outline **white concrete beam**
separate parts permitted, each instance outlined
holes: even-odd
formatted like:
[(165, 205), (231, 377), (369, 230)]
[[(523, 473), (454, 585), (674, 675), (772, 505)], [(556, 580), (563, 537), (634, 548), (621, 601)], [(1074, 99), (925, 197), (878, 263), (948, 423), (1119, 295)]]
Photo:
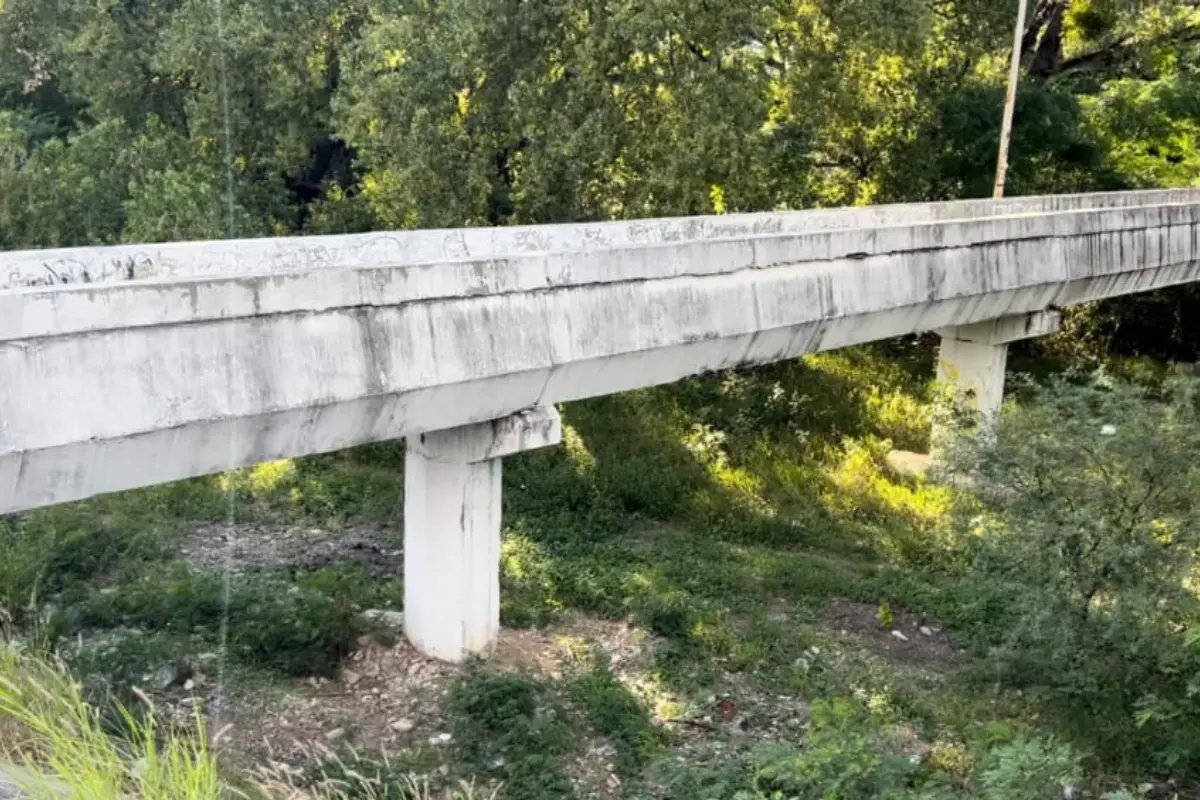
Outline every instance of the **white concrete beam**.
[(424, 654), (449, 662), (459, 663), (474, 654), (485, 654), (493, 647), (499, 630), (500, 591), (499, 582), (501, 515), (502, 456), (561, 443), (561, 421), (555, 408), (545, 406), (502, 419), (409, 437), (405, 481), (405, 631), (411, 643)]
[[(107, 284), (102, 264), (121, 261), (122, 248), (58, 252), (85, 271), (93, 283), (11, 288), (45, 252), (0, 255), (0, 514), (255, 464), (499, 419), (524, 409), (662, 384), (707, 371), (768, 362), (921, 331), (957, 328), (954, 341), (994, 347), (1014, 333), (965, 331), (976, 323), (1200, 280), (1200, 191), (1178, 195), (1126, 194), (1038, 201), (1063, 210), (1033, 214), (1034, 206), (982, 200), (973, 206), (844, 210), (808, 215), (777, 214), (538, 228), (164, 245), (143, 271), (125, 272), (126, 281)], [(946, 347), (947, 362), (963, 375), (969, 348)], [(1045, 329), (1036, 318), (1015, 326), (1016, 333)]]

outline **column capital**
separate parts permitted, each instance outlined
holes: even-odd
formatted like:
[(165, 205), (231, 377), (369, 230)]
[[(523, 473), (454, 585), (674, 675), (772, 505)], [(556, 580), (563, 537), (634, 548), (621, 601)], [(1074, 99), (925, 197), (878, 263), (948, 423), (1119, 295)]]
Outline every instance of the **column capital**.
[(1061, 329), (1062, 313), (1053, 309), (1037, 312), (1008, 316), (979, 323), (940, 330), (940, 334), (943, 338), (961, 342), (985, 345), (1003, 345), (1023, 340), (1056, 333)]
[(552, 446), (562, 443), (562, 428), (560, 415), (552, 405), (527, 410), (499, 419), (410, 436), (408, 442), (410, 450), (430, 460), (444, 462), (475, 463), (500, 458), (529, 450)]

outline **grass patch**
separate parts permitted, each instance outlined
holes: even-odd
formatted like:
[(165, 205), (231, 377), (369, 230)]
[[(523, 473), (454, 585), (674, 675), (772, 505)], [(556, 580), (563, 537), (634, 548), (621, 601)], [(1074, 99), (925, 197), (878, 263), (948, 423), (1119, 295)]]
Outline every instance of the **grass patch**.
[(62, 611), (54, 622), (57, 634), (67, 637), (86, 630), (131, 628), (168, 636), (187, 644), (185, 653), (215, 646), (223, 620), (228, 622), (228, 655), (235, 660), (292, 676), (335, 675), (341, 660), (370, 628), (360, 613), (365, 609), (397, 607), (403, 598), (400, 583), (375, 581), (362, 568), (342, 567), (290, 574), (267, 570), (239, 574), (231, 579), (227, 594), (222, 575), (194, 574), (178, 564), (161, 571), (92, 595)]
[[(581, 656), (560, 679), (490, 672), (476, 664), (453, 686), (447, 708), (460, 765), (469, 774), (489, 777), (502, 784), (505, 798), (579, 798), (580, 775), (572, 775), (573, 765), (592, 762), (610, 764), (622, 777), (633, 777), (668, 741), (663, 731), (652, 723), (648, 706), (615, 677), (603, 653), (595, 652)], [(594, 778), (602, 787), (607, 773), (602, 771)], [(595, 752), (610, 754), (607, 758), (596, 762)]]

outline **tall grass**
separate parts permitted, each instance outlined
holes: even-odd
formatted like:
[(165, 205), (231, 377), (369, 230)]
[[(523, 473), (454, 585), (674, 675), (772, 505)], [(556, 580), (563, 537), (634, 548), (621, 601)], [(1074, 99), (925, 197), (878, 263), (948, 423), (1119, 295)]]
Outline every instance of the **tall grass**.
[(85, 700), (81, 688), (61, 661), (47, 658), (10, 643), (0, 641), (0, 756), (14, 763), (6, 768), (0, 763), (0, 775), (30, 800), (217, 800), (222, 799), (267, 800), (493, 800), (497, 790), (484, 791), (467, 782), (441, 792), (423, 777), (399, 772), (386, 758), (346, 760), (329, 751), (311, 773), (274, 763), (236, 781), (249, 788), (235, 788), (220, 773), (199, 711), (190, 730), (161, 730), (150, 698), (140, 695), (145, 707), (133, 710), (113, 702), (122, 729), (116, 737), (107, 730), (100, 710)]
[(209, 748), (202, 720), (197, 716), (194, 735), (162, 735), (148, 700), (144, 715), (118, 705), (116, 710), (126, 735), (114, 738), (105, 730), (99, 710), (85, 701), (81, 688), (59, 661), (38, 657), (11, 643), (0, 644), (0, 746), (8, 758), (23, 765), (8, 777), (31, 800), (71, 798), (106, 800), (129, 797), (141, 800), (216, 800), (222, 793), (215, 759)]

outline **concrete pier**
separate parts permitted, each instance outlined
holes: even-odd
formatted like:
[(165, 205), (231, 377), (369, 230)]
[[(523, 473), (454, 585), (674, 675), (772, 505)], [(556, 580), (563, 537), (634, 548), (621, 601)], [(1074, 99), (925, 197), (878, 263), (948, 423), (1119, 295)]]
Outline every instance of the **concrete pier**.
[(471, 655), (487, 653), (495, 642), (499, 629), (500, 592), (499, 579), (503, 456), (560, 443), (562, 434), (560, 417), (554, 408), (539, 408), (494, 421), (408, 437), (405, 482), (405, 632), (411, 643), (423, 652), (446, 661), (459, 662)]
[(979, 414), (985, 424), (995, 420), (1002, 408), (1009, 345), (1015, 342), (1059, 332), (1063, 316), (1057, 310), (1010, 316), (981, 323), (942, 330), (936, 377), (940, 382), (947, 384), (963, 396), (971, 409)]

